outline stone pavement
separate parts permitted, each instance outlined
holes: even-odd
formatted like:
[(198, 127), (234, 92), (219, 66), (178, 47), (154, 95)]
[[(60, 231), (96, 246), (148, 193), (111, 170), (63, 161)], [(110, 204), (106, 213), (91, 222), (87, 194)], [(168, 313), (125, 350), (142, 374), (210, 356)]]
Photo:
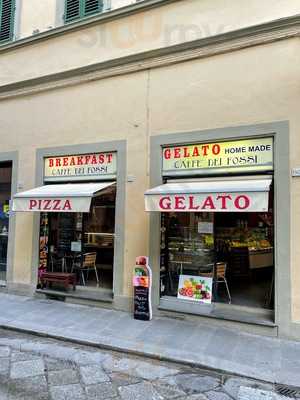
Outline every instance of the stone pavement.
[(288, 400), (275, 393), (273, 385), (256, 381), (219, 374), (181, 365), (126, 355), (106, 350), (100, 350), (58, 341), (0, 329), (0, 400), (174, 400)]
[(0, 327), (15, 329), (30, 333), (36, 333), (54, 338), (58, 338), (84, 344), (88, 344), (103, 348), (118, 350), (176, 362), (184, 362), (196, 366), (214, 369), (270, 382), (296, 386), (300, 386), (300, 343), (253, 335), (234, 330), (218, 327), (212, 327), (196, 321), (187, 321), (162, 317), (156, 317), (151, 322), (135, 321), (130, 314), (111, 310), (65, 303), (56, 301), (35, 299), (28, 297), (0, 294)]

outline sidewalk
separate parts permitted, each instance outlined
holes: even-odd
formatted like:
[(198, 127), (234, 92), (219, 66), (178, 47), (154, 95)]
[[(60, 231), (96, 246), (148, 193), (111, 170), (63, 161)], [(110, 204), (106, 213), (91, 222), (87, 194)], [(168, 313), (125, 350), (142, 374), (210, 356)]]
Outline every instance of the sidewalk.
[(24, 331), (101, 347), (135, 353), (177, 362), (186, 362), (195, 365), (224, 371), (270, 382), (296, 386), (300, 386), (300, 343), (253, 335), (219, 327), (210, 327), (197, 322), (184, 321), (160, 317), (149, 322), (137, 321), (130, 314), (111, 310), (65, 303), (56, 301), (35, 299), (28, 297), (0, 294), (0, 327), (22, 330)]

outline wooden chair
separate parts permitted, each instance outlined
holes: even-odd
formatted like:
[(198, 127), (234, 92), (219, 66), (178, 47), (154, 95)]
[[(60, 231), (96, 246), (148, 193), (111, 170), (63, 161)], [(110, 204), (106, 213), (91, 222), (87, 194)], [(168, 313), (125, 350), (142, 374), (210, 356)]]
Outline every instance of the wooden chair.
[(229, 304), (231, 304), (231, 296), (228, 285), (226, 277), (227, 262), (219, 262), (215, 264), (215, 281), (217, 285), (220, 283), (224, 283), (226, 287), (228, 298), (229, 300)]
[(200, 272), (201, 276), (213, 278), (214, 284), (216, 285), (215, 288), (215, 295), (217, 295), (217, 287), (219, 283), (224, 283), (226, 287), (228, 297), (229, 301), (229, 304), (231, 304), (231, 293), (230, 295), (229, 287), (227, 282), (226, 275), (227, 263), (223, 262), (218, 262), (214, 264), (208, 264), (207, 267), (212, 269), (211, 270), (210, 272)]
[[(75, 268), (79, 271), (83, 285), (85, 286), (86, 284), (86, 279), (88, 279), (88, 273), (91, 270), (95, 271), (95, 274), (97, 283), (97, 287), (99, 287), (99, 280), (98, 273), (96, 265), (96, 258), (97, 254), (96, 252), (93, 252), (89, 253), (85, 253), (76, 257), (75, 257), (72, 268), (72, 273)], [(87, 277), (85, 280), (84, 271), (86, 271), (87, 273)]]

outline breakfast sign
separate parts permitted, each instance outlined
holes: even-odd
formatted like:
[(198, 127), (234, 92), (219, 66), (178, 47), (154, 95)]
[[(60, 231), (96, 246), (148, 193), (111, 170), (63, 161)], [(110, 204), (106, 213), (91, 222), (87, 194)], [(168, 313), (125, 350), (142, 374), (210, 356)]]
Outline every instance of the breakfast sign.
[(175, 146), (163, 148), (163, 163), (162, 161), (163, 174), (169, 176), (189, 174), (212, 174), (236, 172), (269, 171), (273, 171), (273, 137), (264, 138), (246, 139), (234, 141), (220, 142), (215, 142), (189, 145)]
[(44, 181), (49, 182), (66, 180), (70, 181), (89, 180), (95, 180), (100, 178), (108, 179), (112, 179), (116, 177), (117, 167), (117, 161), (116, 152), (107, 152), (105, 153), (96, 153), (79, 155), (59, 156), (45, 158), (44, 163)]

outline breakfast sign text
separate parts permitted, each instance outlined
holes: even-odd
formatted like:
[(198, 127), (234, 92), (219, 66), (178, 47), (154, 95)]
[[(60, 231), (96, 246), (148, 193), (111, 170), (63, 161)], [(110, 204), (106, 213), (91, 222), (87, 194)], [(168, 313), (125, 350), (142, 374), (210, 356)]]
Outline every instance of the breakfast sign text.
[(57, 156), (45, 158), (44, 163), (44, 181), (53, 181), (66, 180), (70, 181), (75, 180), (92, 180), (99, 179), (99, 177), (113, 178), (116, 176), (117, 168), (117, 159), (116, 152), (108, 152), (104, 153), (98, 153), (77, 155), (61, 156)]
[(234, 141), (220, 142), (175, 146), (163, 148), (163, 171), (165, 175), (174, 175), (183, 174), (187, 172), (197, 174), (212, 174), (237, 171), (241, 172), (256, 171), (269, 171), (273, 170), (273, 138), (256, 138), (254, 139), (246, 139)]

